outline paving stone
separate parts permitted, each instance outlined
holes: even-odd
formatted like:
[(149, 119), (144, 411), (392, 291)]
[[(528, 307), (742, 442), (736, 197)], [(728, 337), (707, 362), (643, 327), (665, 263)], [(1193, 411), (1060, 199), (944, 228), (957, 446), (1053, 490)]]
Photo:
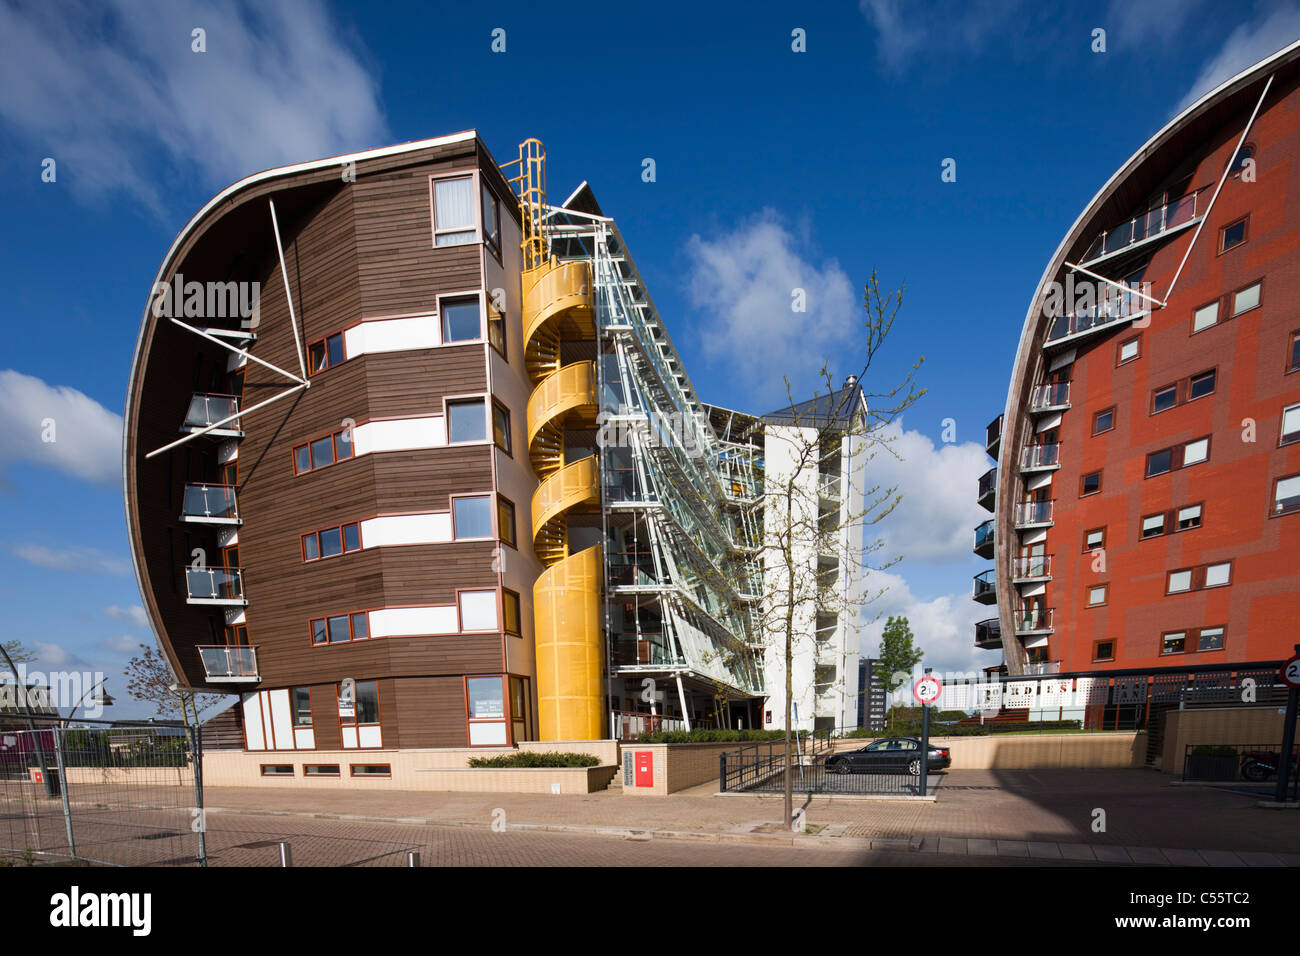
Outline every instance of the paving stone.
[(1147, 847), (1125, 847), (1134, 864), (1143, 865), (1168, 865), (1169, 861), (1158, 848)]
[(1071, 843), (1058, 844), (1058, 847), (1062, 857), (1067, 860), (1090, 861), (1096, 860), (1096, 857), (1091, 846), (1085, 844)]
[(1241, 866), (1246, 864), (1234, 853), (1230, 851), (1212, 850), (1201, 850), (1199, 852), (1202, 858), (1211, 866)]
[(1276, 867), (1285, 865), (1275, 854), (1264, 852), (1238, 851), (1237, 854), (1243, 862), (1250, 866), (1261, 866)]
[[(940, 853), (951, 855), (967, 855), (969, 851), (968, 848), (968, 842), (965, 838), (945, 837), (940, 837), (936, 841)], [(926, 843), (930, 843), (929, 838)]]
[(1031, 858), (1042, 859), (1062, 859), (1063, 855), (1057, 844), (1049, 842), (1031, 842), (1027, 843), (1028, 849), (1028, 854)]
[(1028, 856), (1028, 845), (1025, 841), (1005, 840), (996, 841), (998, 855), (1003, 856), (1024, 857)]
[(967, 841), (969, 855), (995, 856), (998, 855), (997, 841), (986, 839), (972, 838)]
[(1104, 863), (1128, 864), (1133, 862), (1127, 851), (1122, 847), (1104, 844), (1100, 844), (1093, 847), (1094, 853), (1097, 860)]
[(1161, 852), (1166, 858), (1170, 864), (1177, 866), (1208, 866), (1206, 862), (1196, 850), (1162, 848)]

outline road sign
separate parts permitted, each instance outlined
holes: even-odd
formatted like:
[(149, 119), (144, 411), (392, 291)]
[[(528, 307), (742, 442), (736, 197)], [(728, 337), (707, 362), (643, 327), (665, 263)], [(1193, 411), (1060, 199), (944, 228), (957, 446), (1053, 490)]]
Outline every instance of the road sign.
[(1292, 657), (1283, 664), (1280, 670), (1280, 676), (1284, 683), (1289, 687), (1293, 689), (1300, 689), (1300, 655)]
[(927, 676), (922, 678), (915, 683), (913, 689), (914, 698), (921, 704), (926, 705), (934, 703), (941, 694), (941, 684), (936, 678)]

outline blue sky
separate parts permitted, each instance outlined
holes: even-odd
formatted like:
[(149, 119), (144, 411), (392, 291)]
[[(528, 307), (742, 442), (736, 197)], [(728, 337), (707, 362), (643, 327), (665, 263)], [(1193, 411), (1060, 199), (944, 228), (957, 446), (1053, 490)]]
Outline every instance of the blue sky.
[[(177, 231), (205, 201), (233, 180), (266, 167), (477, 128), (500, 162), (514, 158), (518, 141), (534, 135), (547, 144), (550, 196), (557, 202), (584, 178), (620, 226), (703, 399), (759, 412), (784, 404), (783, 371), (805, 392), (826, 360), (839, 378), (860, 368), (860, 288), (873, 268), (887, 288), (908, 285), (895, 332), (868, 385), (889, 386), (921, 354), (926, 397), (905, 417), (896, 447), (905, 460), (880, 467), (881, 480), (902, 483), (906, 501), (884, 527), (889, 552), (903, 555), (876, 610), (908, 614), (930, 664), (943, 671), (996, 662), (971, 647), (973, 622), (988, 612), (968, 599), (970, 576), (986, 564), (970, 553), (970, 529), (986, 515), (973, 504), (985, 424), (1000, 412), (1027, 302), (1059, 238), (1110, 173), (1193, 96), (1300, 36), (1300, 7), (1295, 2), (1176, 0), (1056, 5), (1006, 0), (982, 4), (875, 1), (833, 3), (480, 5), (424, 3), (55, 2), (0, 2), (0, 271), (6, 291), (0, 374), (0, 589), (10, 636), (39, 651), (45, 668), (105, 670), (121, 717), (146, 712), (126, 699), (122, 664), (148, 633), (129, 566), (120, 493), (120, 421), (134, 341), (154, 273)], [(789, 289), (806, 288), (809, 312), (792, 319)], [(956, 420), (957, 444), (940, 440), (945, 418)], [(43, 419), (54, 418), (57, 441), (41, 442)], [(505, 29), (506, 52), (491, 52), (493, 29)], [(1106, 52), (1092, 52), (1094, 28), (1106, 30)], [(206, 52), (192, 51), (193, 28), (205, 29)], [(41, 181), (44, 158), (56, 160), (56, 181)], [(806, 31), (806, 53), (791, 50), (794, 29)], [(956, 182), (940, 180), (946, 158), (956, 160)], [(644, 159), (655, 161), (655, 182), (642, 181)]]

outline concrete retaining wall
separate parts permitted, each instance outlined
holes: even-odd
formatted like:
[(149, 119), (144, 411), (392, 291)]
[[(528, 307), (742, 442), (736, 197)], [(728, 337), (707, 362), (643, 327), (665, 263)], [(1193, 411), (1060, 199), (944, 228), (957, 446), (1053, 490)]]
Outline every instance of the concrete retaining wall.
[(1285, 723), (1285, 707), (1275, 706), (1203, 708), (1170, 711), (1166, 714), (1160, 768), (1165, 773), (1181, 774), (1187, 746), (1223, 744), (1271, 745), (1280, 749)]

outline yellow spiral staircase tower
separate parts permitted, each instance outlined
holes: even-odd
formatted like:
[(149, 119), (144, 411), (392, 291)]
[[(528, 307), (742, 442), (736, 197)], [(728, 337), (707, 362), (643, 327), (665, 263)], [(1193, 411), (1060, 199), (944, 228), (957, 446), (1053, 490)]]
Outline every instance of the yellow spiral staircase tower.
[(588, 740), (605, 738), (605, 698), (601, 619), (602, 549), (599, 544), (573, 554), (569, 547), (568, 517), (571, 511), (599, 507), (599, 466), (595, 455), (565, 464), (565, 429), (595, 427), (598, 404), (596, 363), (587, 360), (562, 366), (561, 345), (565, 341), (596, 339), (590, 264), (584, 261), (561, 262), (549, 257), (545, 213), (545, 154), (541, 142), (531, 138), (520, 145), (519, 170), (510, 181), (519, 198), (522, 227), (522, 317), (526, 369), (535, 388), (528, 401), (526, 418), (530, 462), (540, 482), (531, 503), (534, 550), (545, 569), (533, 586), (534, 620), (540, 739), (545, 740)]

